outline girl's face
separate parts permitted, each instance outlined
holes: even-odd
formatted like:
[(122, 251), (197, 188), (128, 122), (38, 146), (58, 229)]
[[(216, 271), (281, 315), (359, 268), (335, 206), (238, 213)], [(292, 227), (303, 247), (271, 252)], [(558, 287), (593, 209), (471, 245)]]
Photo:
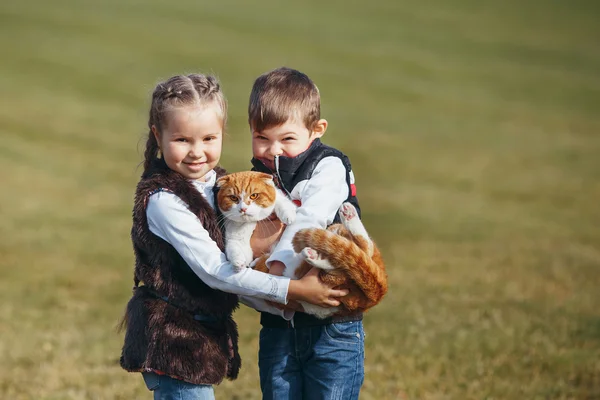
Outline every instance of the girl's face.
[(160, 133), (157, 127), (152, 126), (152, 130), (155, 136), (167, 166), (182, 175), (187, 179), (205, 181), (205, 175), (215, 167), (219, 162), (222, 146), (223, 127), (217, 103), (204, 106), (189, 106), (175, 109), (168, 114), (164, 128)]

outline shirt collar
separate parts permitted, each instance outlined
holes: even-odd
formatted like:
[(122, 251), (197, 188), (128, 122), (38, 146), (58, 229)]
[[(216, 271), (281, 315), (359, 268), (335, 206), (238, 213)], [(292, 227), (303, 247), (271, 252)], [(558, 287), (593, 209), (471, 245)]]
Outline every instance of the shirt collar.
[(217, 177), (216, 171), (212, 170), (211, 170), (204, 176), (205, 180), (205, 182), (204, 182), (197, 180), (193, 180), (191, 181), (194, 185), (195, 186), (200, 189), (201, 188), (205, 189), (214, 186), (216, 181), (216, 175)]

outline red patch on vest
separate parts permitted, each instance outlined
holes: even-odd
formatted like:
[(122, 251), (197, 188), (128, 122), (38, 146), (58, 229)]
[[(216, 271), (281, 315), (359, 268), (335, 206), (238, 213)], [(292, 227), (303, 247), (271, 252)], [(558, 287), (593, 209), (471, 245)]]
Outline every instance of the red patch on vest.
[(300, 200), (292, 200), (293, 203), (299, 207), (300, 207), (302, 203), (301, 202)]
[(356, 192), (357, 192), (355, 184), (351, 184), (350, 186), (351, 190), (351, 195), (352, 197), (356, 196)]

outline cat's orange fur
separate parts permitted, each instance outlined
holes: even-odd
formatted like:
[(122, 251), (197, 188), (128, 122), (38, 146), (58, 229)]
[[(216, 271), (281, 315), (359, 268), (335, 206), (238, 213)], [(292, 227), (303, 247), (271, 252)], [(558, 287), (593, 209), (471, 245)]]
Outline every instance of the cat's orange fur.
[[(321, 257), (327, 259), (336, 268), (332, 270), (320, 270), (320, 277), (323, 281), (349, 288), (349, 294), (339, 299), (342, 305), (341, 309), (334, 314), (341, 316), (365, 311), (379, 303), (387, 291), (387, 276), (384, 263), (380, 252), (371, 239), (366, 239), (361, 236), (354, 236), (343, 224), (334, 224), (326, 229), (303, 229), (296, 233), (293, 240), (294, 250), (299, 253), (306, 248), (311, 248), (318, 252)], [(301, 278), (313, 267), (305, 259), (295, 271), (296, 278)], [(268, 273), (265, 262), (269, 255), (264, 255), (256, 263), (255, 270)]]
[[(249, 171), (241, 171), (221, 177), (218, 181), (218, 185), (220, 189), (217, 195), (217, 200), (219, 207), (223, 210), (229, 210), (237, 201), (232, 200), (232, 196), (239, 197), (243, 191), (248, 196), (254, 193), (260, 194), (254, 201), (257, 205), (264, 207), (274, 204), (276, 197), (276, 192), (275, 187), (267, 182), (272, 180), (272, 176), (264, 173)], [(245, 198), (244, 201), (249, 202), (249, 198)]]

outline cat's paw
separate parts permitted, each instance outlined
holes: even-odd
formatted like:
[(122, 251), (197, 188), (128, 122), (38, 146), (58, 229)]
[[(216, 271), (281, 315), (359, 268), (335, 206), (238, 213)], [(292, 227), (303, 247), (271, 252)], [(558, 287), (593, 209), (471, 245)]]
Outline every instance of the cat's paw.
[(301, 252), (302, 255), (309, 264), (318, 268), (325, 270), (330, 270), (335, 268), (331, 264), (328, 259), (322, 257), (320, 253), (309, 247), (305, 247)]
[(339, 210), (339, 214), (341, 219), (348, 221), (349, 221), (357, 217), (358, 215), (356, 208), (350, 203), (346, 202), (347, 203), (343, 203)]
[(352, 235), (357, 236), (361, 236), (366, 240), (370, 241), (369, 236), (363, 224), (358, 216), (358, 213), (355, 207), (350, 203), (346, 202), (340, 207), (339, 214), (341, 221), (343, 225)]
[(233, 266), (233, 269), (237, 272), (241, 271), (242, 270), (248, 266), (248, 265), (245, 259), (243, 258), (234, 258), (230, 261)]
[(243, 252), (237, 249), (231, 249), (226, 252), (227, 257), (236, 272), (240, 271), (247, 267), (249, 263), (247, 258)]
[(280, 212), (279, 219), (286, 225), (290, 225), (295, 221), (296, 217), (296, 213), (295, 209), (285, 209)]

